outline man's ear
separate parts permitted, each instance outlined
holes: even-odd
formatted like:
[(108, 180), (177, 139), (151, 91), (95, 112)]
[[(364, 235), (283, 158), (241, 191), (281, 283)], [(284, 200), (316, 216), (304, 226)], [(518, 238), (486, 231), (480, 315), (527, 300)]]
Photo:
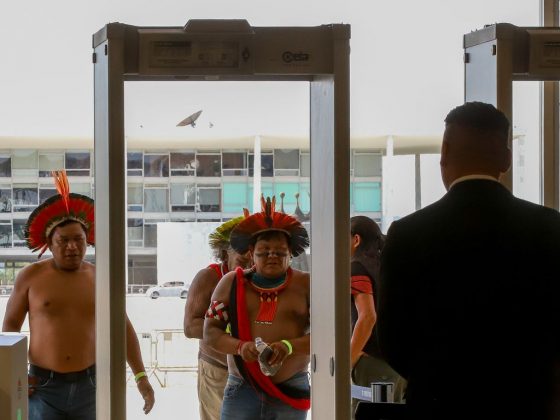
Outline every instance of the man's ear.
[(361, 242), (361, 236), (358, 234), (354, 234), (352, 237), (352, 244), (355, 248), (359, 247), (359, 246)]
[(447, 166), (448, 162), (449, 144), (447, 141), (443, 141), (442, 144), (441, 149), (440, 162), (440, 166), (443, 167)]

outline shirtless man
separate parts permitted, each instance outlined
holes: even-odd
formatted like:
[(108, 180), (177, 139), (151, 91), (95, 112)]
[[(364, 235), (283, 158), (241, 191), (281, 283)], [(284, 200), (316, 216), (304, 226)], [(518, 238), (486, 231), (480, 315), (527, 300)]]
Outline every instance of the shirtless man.
[[(235, 228), (231, 235), (231, 245), (238, 252), (250, 251), (255, 265), (251, 270), (236, 269), (223, 277), (214, 291), (204, 326), (204, 342), (228, 356), (229, 375), (222, 407), (222, 419), (249, 420), (269, 418), (294, 419), (305, 419), (310, 405), (308, 368), (310, 347), (309, 320), (310, 285), (308, 273), (290, 269), (290, 256), (300, 254), (308, 243), (307, 233), (301, 224), (291, 216), (274, 212), (274, 199), (263, 204), (263, 212), (248, 217)], [(272, 376), (264, 376), (256, 362), (259, 354), (253, 341), (259, 336), (273, 349), (267, 364), (280, 369)], [(231, 336), (224, 331), (228, 322), (231, 322)]]
[[(21, 270), (17, 277), (14, 288), (7, 305), (2, 331), (9, 332), (19, 332), (29, 312), (30, 341), (29, 346), (30, 377), (29, 420), (78, 419), (95, 420), (95, 267), (84, 260), (87, 244), (93, 244), (93, 201), (87, 197), (68, 193), (62, 196), (52, 197), (36, 209), (30, 217), (26, 229), (28, 236), (28, 245), (33, 249), (41, 249), (41, 253), (48, 248), (52, 253), (52, 258), (34, 263)], [(143, 410), (146, 414), (152, 409), (154, 402), (154, 392), (145, 374), (137, 336), (127, 317), (126, 327), (127, 341), (127, 360), (137, 380), (138, 388), (145, 402)], [(69, 208), (65, 206), (63, 196), (67, 198)], [(80, 213), (73, 212), (73, 205)]]
[(250, 258), (247, 254), (243, 255), (237, 253), (229, 246), (229, 238), (231, 231), (244, 217), (239, 217), (228, 221), (219, 226), (209, 237), (209, 244), (214, 254), (214, 258), (221, 262), (212, 264), (198, 272), (191, 283), (185, 307), (184, 324), (184, 332), (186, 337), (200, 339), (199, 344), (197, 388), (199, 401), (200, 420), (219, 420), (224, 390), (227, 381), (228, 373), (226, 355), (215, 350), (202, 341), (204, 318), (210, 302), (213, 291), (221, 278), (232, 269), (239, 267), (246, 268), (250, 262)]

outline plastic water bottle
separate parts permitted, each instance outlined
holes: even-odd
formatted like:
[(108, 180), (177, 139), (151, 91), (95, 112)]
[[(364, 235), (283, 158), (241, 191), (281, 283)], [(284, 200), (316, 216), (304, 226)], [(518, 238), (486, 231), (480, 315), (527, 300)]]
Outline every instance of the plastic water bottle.
[(280, 365), (274, 366), (269, 365), (268, 360), (271, 355), (272, 355), (273, 351), (271, 347), (260, 338), (262, 337), (255, 337), (255, 344), (256, 348), (259, 353), (258, 359), (261, 371), (264, 375), (269, 376), (273, 376), (277, 373), (280, 368)]

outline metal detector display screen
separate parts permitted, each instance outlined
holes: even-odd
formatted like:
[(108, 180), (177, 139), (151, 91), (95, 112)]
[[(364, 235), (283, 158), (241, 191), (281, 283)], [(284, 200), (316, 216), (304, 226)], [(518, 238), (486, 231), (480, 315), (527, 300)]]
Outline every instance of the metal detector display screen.
[(230, 41), (157, 41), (155, 40), (151, 42), (151, 51), (149, 63), (151, 67), (213, 68), (239, 68), (239, 43)]

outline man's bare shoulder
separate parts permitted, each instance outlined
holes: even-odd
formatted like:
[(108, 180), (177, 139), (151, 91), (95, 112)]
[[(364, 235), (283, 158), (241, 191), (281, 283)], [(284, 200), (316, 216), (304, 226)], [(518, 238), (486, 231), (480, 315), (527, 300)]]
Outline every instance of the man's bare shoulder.
[(21, 283), (26, 282), (33, 281), (33, 279), (37, 278), (46, 274), (52, 270), (52, 262), (50, 258), (46, 260), (38, 261), (30, 264), (26, 266), (20, 270), (17, 276), (16, 281)]
[(310, 275), (309, 272), (306, 272), (295, 269), (292, 269), (292, 278), (297, 281), (301, 282), (305, 282), (309, 283), (310, 279)]

